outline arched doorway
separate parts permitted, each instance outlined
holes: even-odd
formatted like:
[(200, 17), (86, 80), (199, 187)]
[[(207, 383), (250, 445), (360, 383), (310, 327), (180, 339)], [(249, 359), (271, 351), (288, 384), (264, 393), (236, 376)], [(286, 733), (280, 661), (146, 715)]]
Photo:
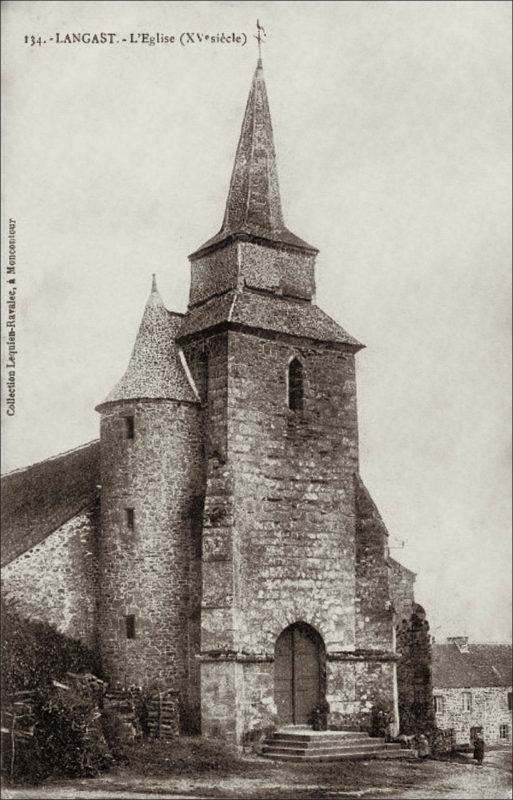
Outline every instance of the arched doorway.
[(274, 678), (275, 701), (280, 724), (309, 724), (312, 711), (325, 694), (325, 647), (321, 636), (315, 629), (305, 623), (297, 622), (286, 628), (277, 639), (275, 647)]

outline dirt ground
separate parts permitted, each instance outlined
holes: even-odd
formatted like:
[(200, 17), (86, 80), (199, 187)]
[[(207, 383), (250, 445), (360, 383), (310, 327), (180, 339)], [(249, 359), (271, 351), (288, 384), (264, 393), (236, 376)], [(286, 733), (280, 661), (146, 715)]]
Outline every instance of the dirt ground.
[(36, 787), (3, 787), (2, 796), (6, 800), (44, 800), (51, 797), (60, 800), (114, 800), (118, 798), (138, 800), (167, 800), (211, 798), (233, 800), (348, 800), (352, 798), (375, 798), (381, 800), (405, 800), (436, 798), (467, 800), (508, 800), (512, 798), (511, 783), (511, 751), (500, 750), (488, 753), (483, 767), (476, 767), (471, 758), (457, 762), (402, 760), (344, 762), (318, 765), (294, 764), (282, 764), (261, 759), (245, 759), (240, 769), (218, 776), (212, 773), (200, 776), (141, 778), (124, 768), (94, 779), (52, 782)]

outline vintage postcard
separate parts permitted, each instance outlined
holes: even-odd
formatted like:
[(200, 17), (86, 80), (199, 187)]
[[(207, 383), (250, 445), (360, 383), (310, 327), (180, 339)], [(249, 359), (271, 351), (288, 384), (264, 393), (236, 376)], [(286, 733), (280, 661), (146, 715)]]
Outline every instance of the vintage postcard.
[(430, 798), (511, 798), (511, 345), (511, 2), (128, 2), (6, 0), (2, 5), (2, 604), (1, 771), (5, 798)]

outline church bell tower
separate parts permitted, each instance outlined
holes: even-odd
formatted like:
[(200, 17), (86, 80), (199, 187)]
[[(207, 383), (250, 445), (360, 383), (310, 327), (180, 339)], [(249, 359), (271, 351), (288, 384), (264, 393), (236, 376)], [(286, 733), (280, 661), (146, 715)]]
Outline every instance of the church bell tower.
[(359, 468), (354, 355), (362, 346), (315, 304), (315, 258), (318, 250), (288, 230), (283, 217), (270, 113), (261, 59), (251, 82), (221, 230), (192, 254), (189, 306), (176, 337), (189, 363), (203, 406), (207, 469), (202, 551), (201, 664), (202, 733), (224, 736), (239, 743), (254, 727), (264, 729), (278, 723), (306, 723), (314, 706), (326, 696), (335, 711), (343, 701), (337, 689), (337, 672), (330, 663), (331, 653), (355, 651), (355, 516), (354, 477)]

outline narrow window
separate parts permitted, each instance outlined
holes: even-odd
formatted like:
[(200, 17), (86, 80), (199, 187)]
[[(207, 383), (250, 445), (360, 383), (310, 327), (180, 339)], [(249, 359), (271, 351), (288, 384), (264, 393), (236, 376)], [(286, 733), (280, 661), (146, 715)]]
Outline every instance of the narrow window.
[(303, 409), (304, 388), (303, 385), (303, 368), (301, 363), (297, 358), (293, 358), (288, 367), (288, 407), (294, 411), (299, 411)]
[(125, 433), (127, 439), (134, 439), (134, 415), (130, 415), (125, 417)]
[(505, 739), (509, 739), (509, 726), (505, 724), (499, 726), (499, 738), (503, 740)]
[(126, 629), (126, 639), (136, 639), (135, 626), (135, 615), (128, 615), (125, 617)]
[(512, 710), (512, 692), (508, 692), (507, 699), (508, 706), (508, 710)]
[(134, 530), (135, 518), (135, 513), (134, 508), (127, 508), (125, 509), (126, 519), (126, 525), (128, 529), (132, 531)]
[(462, 697), (462, 708), (464, 712), (470, 712), (472, 709), (472, 696), (470, 692), (463, 692)]
[(445, 709), (444, 698), (445, 697), (436, 695), (434, 697), (434, 703), (435, 713), (440, 714), (444, 713)]
[(198, 496), (193, 498), (191, 506), (191, 517), (190, 515), (191, 525), (192, 551), (194, 556), (200, 559), (202, 556), (202, 543), (203, 523), (204, 501), (204, 496)]

